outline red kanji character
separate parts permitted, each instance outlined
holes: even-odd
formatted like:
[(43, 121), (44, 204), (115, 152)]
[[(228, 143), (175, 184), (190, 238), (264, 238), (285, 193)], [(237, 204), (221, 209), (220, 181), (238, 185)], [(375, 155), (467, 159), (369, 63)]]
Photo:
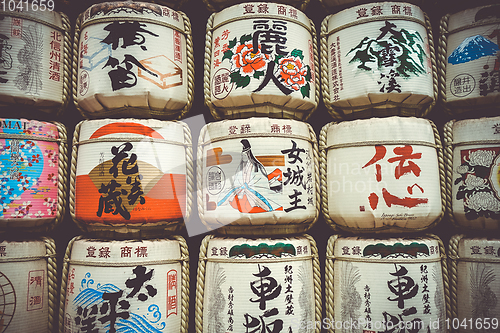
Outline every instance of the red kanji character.
[(214, 48), (216, 48), (220, 47), (220, 37), (216, 37), (214, 41)]
[(221, 36), (221, 40), (227, 40), (229, 36), (230, 31), (226, 29), (226, 30), (223, 31)]
[[(375, 146), (376, 152), (373, 158), (365, 165), (361, 168), (364, 168), (373, 164), (384, 158), (386, 153), (386, 148), (382, 145), (377, 145)], [(379, 183), (382, 180), (381, 167), (379, 164), (376, 164), (376, 178)]]
[(425, 198), (412, 198), (408, 197), (402, 198), (397, 197), (391, 194), (384, 188), (382, 190), (384, 199), (386, 203), (387, 206), (390, 207), (394, 204), (395, 205), (403, 206), (408, 208), (412, 208), (422, 203), (427, 203), (429, 199)]
[(215, 59), (214, 62), (214, 68), (218, 67), (221, 63), (220, 59)]
[(394, 157), (387, 160), (391, 163), (399, 161), (399, 165), (395, 168), (395, 178), (398, 179), (403, 175), (412, 172), (418, 177), (419, 177), (421, 170), (419, 166), (412, 161), (408, 161), (408, 165), (404, 167), (404, 162), (409, 159), (420, 159), (422, 154), (418, 153), (412, 154), (413, 150), (412, 146), (408, 145), (403, 146), (405, 147), (397, 147), (393, 150), (396, 155), (402, 155), (399, 157)]

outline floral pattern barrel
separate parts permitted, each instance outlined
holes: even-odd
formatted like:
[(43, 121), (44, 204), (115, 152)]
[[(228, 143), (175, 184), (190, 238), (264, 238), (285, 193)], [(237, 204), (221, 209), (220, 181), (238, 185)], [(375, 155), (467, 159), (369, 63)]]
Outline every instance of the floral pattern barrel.
[(312, 324), (321, 310), (321, 302), (318, 308), (316, 299), (322, 295), (315, 295), (320, 289), (314, 280), (319, 277), (319, 266), (313, 264), (314, 257), (317, 261), (317, 251), (315, 245), (305, 237), (275, 239), (213, 238), (207, 237), (202, 241), (208, 245), (200, 255), (201, 265), (206, 266), (203, 275), (198, 277), (198, 287), (203, 289), (196, 302), (203, 305), (196, 308), (196, 317), (202, 320), (196, 324), (203, 329), (198, 332), (208, 333), (217, 332), (293, 332), (311, 333), (316, 332)]
[(459, 333), (471, 333), (475, 332), (488, 333), (498, 332), (500, 327), (500, 308), (499, 304), (500, 294), (500, 281), (499, 277), (500, 271), (500, 240), (492, 238), (473, 238), (456, 235), (451, 238), (449, 250), (452, 268), (450, 272), (456, 273), (450, 276), (451, 290), (457, 290), (457, 294), (451, 296), (452, 313), (457, 314), (457, 318), (451, 318), (447, 326)]
[(320, 135), (322, 182), (322, 207), (327, 222), (333, 227), (352, 232), (413, 232), (428, 229), (440, 221), (444, 214), (444, 168), (441, 143), (437, 129), (432, 122), (426, 119), (403, 117), (389, 117), (331, 123), (324, 126)]
[(426, 16), (419, 7), (409, 3), (395, 2), (382, 2), (359, 5), (326, 17), (322, 25), (321, 53), (328, 56), (322, 58), (322, 74), (326, 76), (322, 88), (325, 104), (335, 118), (355, 119), (389, 115), (400, 115), (423, 116), (435, 102), (435, 90), (433, 84), (433, 72), (431, 59), (434, 55), (430, 48), (432, 42), (427, 35), (432, 33), (426, 22)]
[(207, 45), (212, 46), (205, 51), (205, 87), (210, 86), (205, 92), (205, 102), (217, 118), (241, 118), (258, 115), (265, 115), (276, 118), (291, 118), (300, 120), (308, 117), (318, 104), (319, 93), (316, 86), (317, 73), (315, 64), (316, 38), (314, 24), (302, 12), (288, 5), (256, 2), (235, 5), (211, 16), (207, 25)]
[(199, 156), (203, 156), (198, 165), (198, 204), (200, 218), (208, 228), (224, 234), (248, 234), (257, 235), (286, 234), (304, 232), (312, 226), (319, 214), (319, 168), (316, 136), (311, 126), (305, 123), (288, 119), (272, 119), (263, 117), (240, 120), (226, 120), (206, 125), (201, 132), (199, 142)]
[(36, 10), (38, 3), (24, 2), (13, 2), (2, 4), (4, 10), (14, 5), (16, 10), (0, 11), (0, 106), (8, 106), (3, 113), (12, 112), (11, 106), (22, 103), (24, 107), (15, 112), (23, 112), (27, 108), (32, 107), (51, 114), (64, 107), (70, 96), (68, 81), (70, 71), (69, 64), (69, 59), (71, 51), (69, 41), (71, 30), (70, 22), (66, 15), (54, 11), (50, 7), (45, 10)]
[(500, 117), (483, 118), (448, 122), (445, 127), (445, 137), (450, 145), (447, 162), (453, 170), (452, 177), (447, 181), (451, 189), (451, 197), (452, 219), (458, 226), (475, 229), (498, 229), (500, 224)]
[(72, 162), (75, 171), (71, 175), (72, 188), (70, 194), (73, 199), (70, 206), (72, 217), (83, 230), (109, 235), (140, 234), (150, 231), (154, 233), (166, 231), (174, 231), (182, 227), (185, 218), (190, 212), (190, 195), (188, 195), (188, 183), (192, 185), (192, 155), (187, 152), (191, 149), (191, 137), (189, 129), (185, 123), (172, 121), (125, 119), (83, 120), (75, 130), (73, 153), (74, 158)]
[(42, 239), (21, 241), (7, 240), (0, 241), (0, 332), (5, 333), (32, 332), (53, 332), (53, 326), (56, 315), (55, 300), (58, 293), (57, 286), (55, 261), (51, 258), (53, 265), (48, 265), (47, 257), (55, 256), (55, 243), (49, 239)]
[(444, 63), (440, 65), (445, 69), (446, 88), (442, 91), (446, 107), (457, 114), (482, 108), (498, 109), (500, 98), (499, 72), (500, 68), (500, 34), (498, 27), (500, 22), (497, 13), (500, 9), (500, 4), (478, 7), (445, 16), (441, 21), (442, 40), (440, 52)]
[(85, 118), (102, 118), (108, 116), (171, 119), (176, 119), (188, 111), (193, 97), (194, 71), (191, 36), (191, 26), (188, 18), (182, 13), (157, 4), (137, 2), (106, 2), (93, 5), (80, 15), (76, 27), (75, 38), (79, 43), (73, 47), (78, 51), (77, 61), (73, 63), (74, 102)]
[(165, 333), (170, 332), (187, 333), (186, 327), (182, 327), (181, 316), (187, 316), (186, 300), (188, 290), (183, 285), (188, 276), (183, 275), (180, 243), (176, 240), (162, 239), (148, 240), (108, 241), (93, 239), (78, 239), (72, 244), (66, 266), (67, 271), (65, 288), (61, 290), (62, 297), (60, 323), (60, 332), (71, 333), (87, 331), (91, 328), (95, 332)]
[(22, 119), (16, 119), (0, 118), (0, 168), (1, 172), (0, 185), (0, 203), (3, 207), (0, 211), (0, 229), (4, 229), (16, 227), (33, 228), (59, 221), (62, 217), (64, 207), (58, 202), (65, 193), (59, 193), (59, 182), (66, 182), (65, 161), (60, 161), (60, 151), (61, 145), (66, 145), (66, 134), (60, 131), (61, 124)]
[[(325, 320), (322, 327), (330, 332), (413, 332), (442, 333), (448, 332), (445, 323), (447, 306), (445, 302), (445, 281), (447, 281), (447, 270), (443, 269), (446, 262), (441, 241), (433, 237), (375, 239), (360, 237), (342, 237), (332, 236), (328, 244), (326, 270), (326, 275), (330, 281), (326, 281), (326, 303), (335, 305), (327, 308)], [(337, 329), (340, 327), (349, 327), (345, 331)]]

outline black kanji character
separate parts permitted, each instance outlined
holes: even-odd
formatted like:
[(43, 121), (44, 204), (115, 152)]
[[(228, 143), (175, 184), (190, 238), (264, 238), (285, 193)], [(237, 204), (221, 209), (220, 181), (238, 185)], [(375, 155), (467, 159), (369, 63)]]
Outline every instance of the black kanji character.
[(267, 301), (274, 299), (280, 295), (282, 287), (277, 283), (276, 279), (268, 276), (272, 273), (271, 272), (268, 267), (262, 266), (262, 271), (260, 263), (258, 266), (260, 273), (252, 274), (260, 279), (250, 283), (251, 291), (259, 298), (255, 299), (250, 299), (251, 302), (258, 302), (260, 310), (265, 310)]
[[(152, 279), (154, 270), (152, 269), (146, 274), (146, 267), (140, 265), (133, 269), (133, 273), (137, 276), (132, 279), (128, 279), (125, 284), (128, 288), (132, 288), (134, 289), (127, 295), (127, 299), (128, 298), (134, 297), (140, 290), (146, 281), (150, 281)], [(153, 297), (157, 294), (157, 290), (151, 285), (147, 285), (146, 288), (148, 295), (139, 292), (138, 299), (141, 301), (146, 301), (148, 298), (148, 296)]]
[(281, 150), (281, 153), (286, 154), (288, 154), (289, 163), (294, 165), (297, 161), (297, 160), (302, 163), (303, 161), (300, 157), (300, 153), (305, 153), (305, 149), (299, 148), (297, 148), (297, 145), (295, 141), (291, 140), (292, 144), (292, 148), (283, 150)]
[[(130, 307), (130, 303), (125, 300), (118, 302), (119, 298), (121, 298), (123, 294), (123, 289), (118, 292), (110, 293), (103, 292), (102, 299), (109, 302), (104, 302), (100, 309), (100, 314), (104, 316), (98, 319), (102, 324), (110, 321), (109, 328), (109, 333), (115, 333), (116, 331), (115, 325), (117, 318), (121, 318), (125, 320), (130, 317), (130, 313), (126, 311), (121, 312), (117, 314), (117, 305), (119, 305), (121, 310), (128, 310)], [(104, 315), (109, 312), (109, 315)]]
[(143, 27), (146, 27), (146, 24), (142, 24), (136, 21), (128, 21), (122, 22), (116, 21), (107, 25), (103, 30), (109, 31), (109, 35), (100, 42), (102, 43), (111, 44), (113, 51), (117, 49), (120, 39), (124, 40), (120, 48), (125, 48), (132, 45), (140, 45), (143, 50), (147, 50), (146, 46), (142, 45), (145, 43), (145, 37), (141, 33), (147, 33), (158, 38), (160, 36), (148, 30), (143, 29)]
[[(133, 56), (129, 54), (126, 54), (121, 64), (125, 64), (125, 68), (119, 65), (120, 63), (115, 57), (109, 56), (108, 60), (103, 68), (109, 66), (117, 69), (110, 70), (108, 73), (112, 83), (112, 87), (113, 91), (115, 91), (123, 88), (127, 88), (134, 87), (137, 83), (137, 76), (131, 70), (134, 65), (150, 74), (151, 75), (157, 77), (158, 75), (152, 72), (147, 69)], [(132, 80), (132, 82), (128, 81)]]

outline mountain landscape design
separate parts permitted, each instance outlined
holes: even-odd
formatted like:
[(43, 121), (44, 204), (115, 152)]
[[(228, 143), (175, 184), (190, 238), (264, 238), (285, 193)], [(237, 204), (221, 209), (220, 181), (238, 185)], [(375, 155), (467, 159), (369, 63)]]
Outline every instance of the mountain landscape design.
[(464, 63), (481, 58), (487, 56), (495, 56), (499, 50), (499, 46), (493, 42), (486, 38), (480, 35), (474, 35), (476, 36), (467, 37), (451, 54), (448, 58), (448, 63), (453, 64), (459, 64)]

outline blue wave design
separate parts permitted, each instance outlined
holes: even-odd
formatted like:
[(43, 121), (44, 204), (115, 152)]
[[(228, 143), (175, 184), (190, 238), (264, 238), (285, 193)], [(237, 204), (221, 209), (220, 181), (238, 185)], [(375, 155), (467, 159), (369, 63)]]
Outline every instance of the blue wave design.
[[(162, 328), (158, 329), (152, 326), (147, 320), (140, 316), (131, 312), (128, 320), (118, 319), (115, 325), (116, 331), (118, 333), (162, 333), (162, 331), (165, 327), (165, 323), (162, 323)], [(109, 328), (109, 324), (108, 324), (106, 328)]]
[(121, 290), (117, 286), (110, 284), (105, 284), (100, 286), (96, 289), (87, 288), (80, 292), (75, 298), (73, 302), (76, 307), (82, 306), (82, 308), (86, 308), (95, 304), (99, 304), (103, 302), (102, 296), (105, 292), (109, 293), (118, 292)]
[(148, 311), (150, 312), (155, 320), (149, 320), (153, 323), (156, 323), (160, 321), (162, 316), (160, 310), (159, 311), (159, 306), (155, 304), (153, 304), (148, 307)]

